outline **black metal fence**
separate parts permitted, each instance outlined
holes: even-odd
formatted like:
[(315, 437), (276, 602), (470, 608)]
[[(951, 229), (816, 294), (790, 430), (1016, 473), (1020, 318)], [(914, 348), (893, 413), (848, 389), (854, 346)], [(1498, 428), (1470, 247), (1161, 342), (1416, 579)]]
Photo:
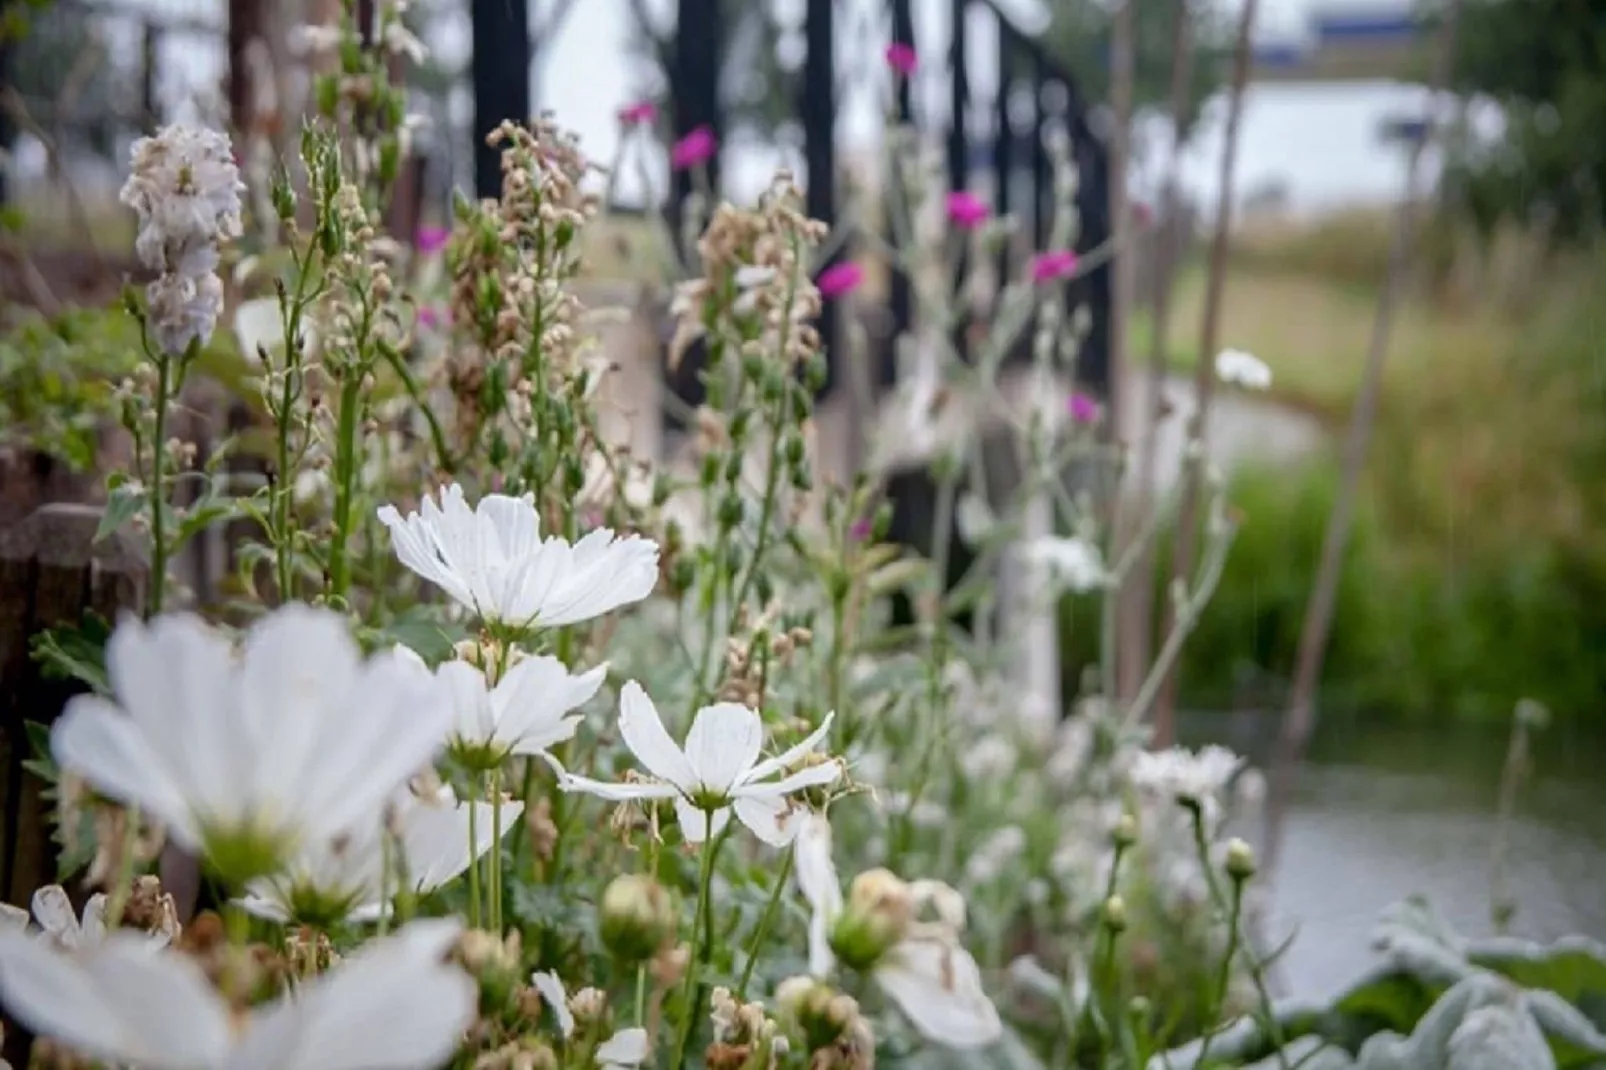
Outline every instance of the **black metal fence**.
[[(1088, 254), (1110, 239), (1107, 155), (1074, 79), (1031, 36), (1019, 30), (991, 0), (950, 0), (952, 26), (945, 66), (949, 104), (945, 131), (923, 129), (921, 134), (945, 138), (949, 187), (990, 198), (995, 212), (1014, 214), (1036, 250), (1048, 240), (1055, 195), (1047, 140), (1058, 129), (1067, 136), (1079, 171), (1077, 251)], [(809, 212), (831, 223), (838, 218), (838, 167), (836, 126), (840, 72), (834, 49), (839, 11), (833, 0), (807, 0), (805, 19), (806, 56), (796, 90), (796, 114), (803, 131), (804, 176)], [(679, 21), (669, 75), (672, 130), (677, 139), (707, 125), (722, 141), (728, 125), (726, 98), (720, 83), (726, 46), (720, 0), (679, 0)], [(1096, 392), (1108, 392), (1109, 269), (1102, 265), (1071, 283), (1070, 304), (1086, 309), (1091, 321), (1078, 378)], [(889, 387), (897, 374), (893, 342), (911, 326), (910, 280), (896, 274), (890, 292), (890, 329), (877, 339), (876, 382)], [(996, 23), (998, 80), (991, 97), (977, 91), (971, 74), (974, 45), (966, 27), (978, 16)], [(916, 32), (910, 0), (888, 0), (893, 41), (913, 46)], [(909, 79), (898, 82), (897, 111), (902, 122), (917, 124)], [(673, 176), (671, 214), (675, 219), (691, 190), (690, 175), (680, 171)], [(1001, 254), (1000, 277), (1013, 277), (1023, 270), (1019, 249)], [(717, 159), (711, 162), (710, 177), (718, 189)], [(827, 391), (841, 380), (835, 367)], [(694, 389), (683, 376), (678, 389)], [(826, 337), (832, 337), (833, 323), (825, 323)], [(964, 353), (964, 332), (955, 341)]]

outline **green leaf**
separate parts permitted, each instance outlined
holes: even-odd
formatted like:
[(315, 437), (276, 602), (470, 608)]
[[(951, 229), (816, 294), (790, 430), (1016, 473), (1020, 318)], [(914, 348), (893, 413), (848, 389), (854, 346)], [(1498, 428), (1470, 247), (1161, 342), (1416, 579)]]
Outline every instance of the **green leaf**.
[(148, 507), (149, 495), (143, 486), (135, 482), (126, 482), (112, 488), (99, 525), (95, 534), (95, 541), (102, 540), (120, 529)]
[(1472, 963), (1498, 973), (1527, 988), (1549, 990), (1575, 1006), (1599, 1029), (1606, 1030), (1606, 945), (1583, 937), (1564, 937), (1548, 947), (1524, 940), (1501, 938), (1477, 941), (1469, 946), (1467, 956)]
[(33, 637), (32, 652), (34, 659), (39, 662), (47, 678), (79, 681), (97, 694), (109, 695), (111, 691), (105, 665), (104, 650), (111, 633), (111, 626), (102, 616), (87, 610), (78, 625), (63, 625), (44, 630)]

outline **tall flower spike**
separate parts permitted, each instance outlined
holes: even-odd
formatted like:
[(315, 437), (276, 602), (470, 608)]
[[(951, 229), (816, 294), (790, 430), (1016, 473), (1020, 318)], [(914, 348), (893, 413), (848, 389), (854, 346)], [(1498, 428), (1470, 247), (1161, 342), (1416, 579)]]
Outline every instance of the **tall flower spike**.
[(442, 489), (439, 505), (426, 496), (418, 512), (403, 517), (393, 506), (382, 506), (377, 515), (390, 531), (399, 561), (490, 624), (516, 628), (553, 627), (583, 622), (647, 597), (658, 581), (658, 544), (634, 535), (617, 538), (611, 529), (596, 529), (572, 544), (557, 536), (542, 538), (532, 495), (519, 498), (490, 493), (471, 508), (460, 485), (452, 484)]
[(234, 885), (272, 872), (305, 843), (333, 837), (367, 819), (377, 820), (384, 801), (443, 747), (450, 721), (448, 698), (438, 684), (383, 656), (364, 661), (341, 615), (291, 603), (265, 616), (247, 632), (240, 655), (226, 637), (190, 614), (167, 615), (147, 624), (131, 618), (120, 624), (106, 648), (107, 667), (116, 702), (92, 695), (74, 698), (52, 731), (52, 751), (60, 768), (81, 775), (97, 791), (161, 820), (179, 846), (204, 853), (219, 877)]
[(610, 784), (558, 770), (563, 790), (585, 792), (613, 801), (673, 799), (686, 842), (699, 843), (723, 831), (733, 809), (738, 819), (763, 841), (775, 846), (786, 846), (797, 832), (797, 811), (786, 796), (804, 788), (833, 783), (842, 774), (839, 761), (808, 764), (789, 774), (786, 770), (805, 761), (826, 736), (835, 714), (829, 714), (808, 738), (774, 758), (758, 760), (764, 737), (763, 722), (756, 711), (737, 703), (719, 703), (697, 711), (683, 749), (671, 739), (654, 704), (639, 684), (631, 680), (621, 690), (619, 727), (625, 743), (654, 779)]
[[(883, 870), (860, 875), (873, 878), (899, 902), (889, 905), (892, 919), (884, 934), (896, 936), (868, 967), (868, 972), (923, 1036), (935, 1042), (961, 1051), (992, 1045), (1002, 1036), (1002, 1023), (983, 986), (980, 971), (973, 957), (960, 944), (959, 933), (964, 921), (964, 903), (958, 893), (937, 881), (917, 881), (907, 885)], [(832, 932), (849, 906), (845, 905), (832, 855), (831, 827), (824, 815), (811, 813), (804, 818), (794, 844), (794, 863), (799, 889), (810, 905), (809, 952), (810, 972), (823, 980), (835, 967)], [(926, 904), (936, 915), (936, 922), (912, 921), (915, 907)], [(861, 886), (856, 880), (854, 891), (857, 900)]]
[(68, 955), (23, 935), (0, 933), (0, 999), (21, 1024), (95, 1061), (154, 1070), (427, 1070), (445, 1063), (476, 1016), (476, 988), (471, 978), (443, 959), (462, 931), (455, 920), (431, 919), (412, 923), (390, 937), (365, 944), (332, 971), (300, 987), (294, 997), (253, 1009), (241, 1024), (192, 958), (168, 951), (154, 951), (135, 934), (113, 933), (102, 944)]
[[(448, 743), (457, 757), (472, 768), (489, 770), (513, 755), (535, 756), (573, 737), (583, 716), (570, 712), (592, 699), (606, 676), (606, 664), (573, 676), (559, 659), (544, 655), (522, 657), (506, 670), (492, 688), (481, 669), (465, 661), (447, 661), (436, 672), (451, 697), (454, 718)], [(416, 653), (404, 646), (394, 648), (395, 657), (413, 671), (428, 674), (427, 666)]]

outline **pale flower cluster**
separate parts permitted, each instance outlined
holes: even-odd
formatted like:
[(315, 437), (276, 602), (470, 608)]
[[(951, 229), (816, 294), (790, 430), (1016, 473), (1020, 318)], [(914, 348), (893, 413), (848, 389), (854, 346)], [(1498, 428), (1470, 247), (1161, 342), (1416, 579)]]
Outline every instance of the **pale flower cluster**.
[(216, 272), (222, 244), (240, 235), (242, 227), (241, 181), (229, 137), (216, 131), (175, 124), (136, 142), (132, 151), (132, 170), (120, 194), (121, 201), (135, 210), (139, 217), (135, 251), (143, 265), (159, 274), (146, 288), (150, 327), (162, 351), (177, 357), (210, 337), (223, 308), (223, 285)]

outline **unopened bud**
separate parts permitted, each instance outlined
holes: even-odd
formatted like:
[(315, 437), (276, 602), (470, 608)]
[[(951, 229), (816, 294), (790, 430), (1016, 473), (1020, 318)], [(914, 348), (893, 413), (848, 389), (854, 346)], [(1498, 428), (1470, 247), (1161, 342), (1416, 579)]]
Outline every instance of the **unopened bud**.
[(652, 958), (674, 937), (678, 922), (678, 914), (671, 894), (651, 877), (644, 874), (628, 874), (615, 878), (605, 889), (601, 902), (600, 929), (604, 945), (625, 964), (643, 963)]
[(1226, 851), (1225, 870), (1233, 880), (1241, 882), (1249, 879), (1255, 874), (1257, 866), (1254, 850), (1242, 839), (1234, 838), (1228, 842)]
[(1139, 829), (1135, 817), (1130, 813), (1123, 813), (1112, 832), (1112, 840), (1116, 847), (1123, 850), (1132, 846), (1137, 842)]
[(1103, 924), (1116, 934), (1124, 931), (1127, 925), (1126, 907), (1123, 898), (1118, 895), (1112, 895), (1103, 903), (1102, 916)]
[(855, 969), (865, 969), (872, 965), (894, 944), (904, 937), (912, 918), (914, 905), (912, 892), (908, 884), (886, 869), (874, 869), (860, 874), (852, 881), (847, 906), (830, 934), (831, 947), (846, 964)]

